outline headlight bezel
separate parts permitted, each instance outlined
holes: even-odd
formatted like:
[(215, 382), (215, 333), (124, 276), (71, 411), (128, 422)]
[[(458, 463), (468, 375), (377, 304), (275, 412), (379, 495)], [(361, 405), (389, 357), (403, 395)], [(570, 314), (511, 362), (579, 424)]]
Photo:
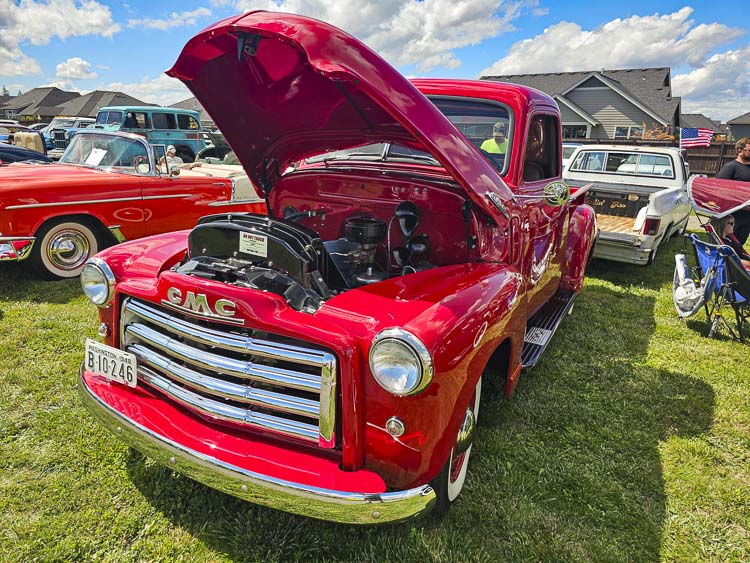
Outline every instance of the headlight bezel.
[[(90, 301), (99, 308), (106, 308), (110, 306), (114, 297), (114, 288), (116, 281), (115, 277), (107, 262), (97, 257), (93, 257), (88, 259), (81, 270), (80, 279), (83, 292)], [(95, 300), (87, 289), (85, 283), (84, 274), (88, 268), (94, 268), (101, 276), (101, 282), (105, 287), (106, 291), (103, 299)]]
[[(381, 331), (375, 337), (370, 346), (368, 357), (368, 362), (371, 374), (380, 387), (392, 394), (400, 397), (416, 395), (423, 391), (432, 380), (434, 368), (432, 358), (427, 348), (418, 337), (406, 330), (398, 327), (392, 327)], [(388, 385), (384, 374), (378, 373), (373, 361), (379, 347), (385, 343), (396, 343), (411, 353), (419, 366), (417, 379), (410, 387), (400, 391)]]

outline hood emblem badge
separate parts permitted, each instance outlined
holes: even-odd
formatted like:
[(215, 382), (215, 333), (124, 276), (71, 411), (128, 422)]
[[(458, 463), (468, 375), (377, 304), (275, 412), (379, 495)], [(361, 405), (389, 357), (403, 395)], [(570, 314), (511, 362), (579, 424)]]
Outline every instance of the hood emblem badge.
[(198, 316), (225, 322), (242, 325), (244, 324), (244, 320), (236, 317), (236, 303), (230, 300), (221, 298), (216, 300), (212, 308), (209, 302), (206, 294), (188, 291), (183, 294), (183, 291), (174, 287), (170, 287), (167, 291), (167, 299), (162, 300), (161, 303), (170, 307), (194, 316)]

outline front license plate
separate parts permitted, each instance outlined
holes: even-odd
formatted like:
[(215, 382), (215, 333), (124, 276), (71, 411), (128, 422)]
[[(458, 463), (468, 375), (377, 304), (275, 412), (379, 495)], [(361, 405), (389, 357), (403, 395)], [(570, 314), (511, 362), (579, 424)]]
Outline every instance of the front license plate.
[(137, 359), (135, 355), (87, 338), (85, 353), (85, 369), (113, 381), (133, 387), (137, 386)]

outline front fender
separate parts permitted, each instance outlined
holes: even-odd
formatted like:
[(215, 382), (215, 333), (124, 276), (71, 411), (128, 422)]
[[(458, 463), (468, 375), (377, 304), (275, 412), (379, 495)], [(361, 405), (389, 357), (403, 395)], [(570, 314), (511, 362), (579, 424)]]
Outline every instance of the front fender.
[[(380, 387), (370, 373), (368, 359), (369, 342), (361, 342), (364, 397), (365, 466), (379, 473), (392, 489), (408, 488), (427, 483), (435, 477), (447, 459), (471, 395), (491, 355), (503, 340), (510, 337), (517, 364), (520, 360), (520, 349), (525, 329), (525, 303), (523, 278), (517, 271), (499, 264), (478, 263), (432, 270), (398, 278), (400, 289), (391, 294), (386, 284), (376, 284), (369, 289), (386, 291), (394, 301), (391, 311), (399, 311), (408, 302), (422, 305), (422, 311), (411, 310), (411, 316), (402, 318), (398, 312), (379, 316), (373, 335), (383, 329), (398, 326), (418, 336), (431, 352), (434, 370), (432, 382), (422, 393), (411, 397), (395, 397)], [(406, 432), (399, 438), (395, 438), (386, 431), (386, 423), (392, 417), (397, 417), (405, 424)], [(384, 311), (389, 309), (384, 302), (378, 309)]]
[(593, 208), (586, 204), (577, 206), (571, 211), (567, 236), (565, 243), (565, 255), (560, 285), (562, 289), (580, 292), (583, 286), (585, 270), (596, 238), (597, 229), (595, 212)]

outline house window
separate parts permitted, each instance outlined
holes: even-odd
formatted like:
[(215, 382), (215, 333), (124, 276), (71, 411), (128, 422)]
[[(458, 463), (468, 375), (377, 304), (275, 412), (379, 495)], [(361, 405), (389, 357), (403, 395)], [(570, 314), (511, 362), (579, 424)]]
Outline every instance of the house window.
[(614, 139), (621, 139), (642, 138), (643, 134), (643, 126), (622, 126), (620, 127), (615, 127), (614, 135)]
[(587, 126), (583, 125), (563, 125), (562, 129), (563, 137), (564, 139), (568, 139), (587, 138)]

